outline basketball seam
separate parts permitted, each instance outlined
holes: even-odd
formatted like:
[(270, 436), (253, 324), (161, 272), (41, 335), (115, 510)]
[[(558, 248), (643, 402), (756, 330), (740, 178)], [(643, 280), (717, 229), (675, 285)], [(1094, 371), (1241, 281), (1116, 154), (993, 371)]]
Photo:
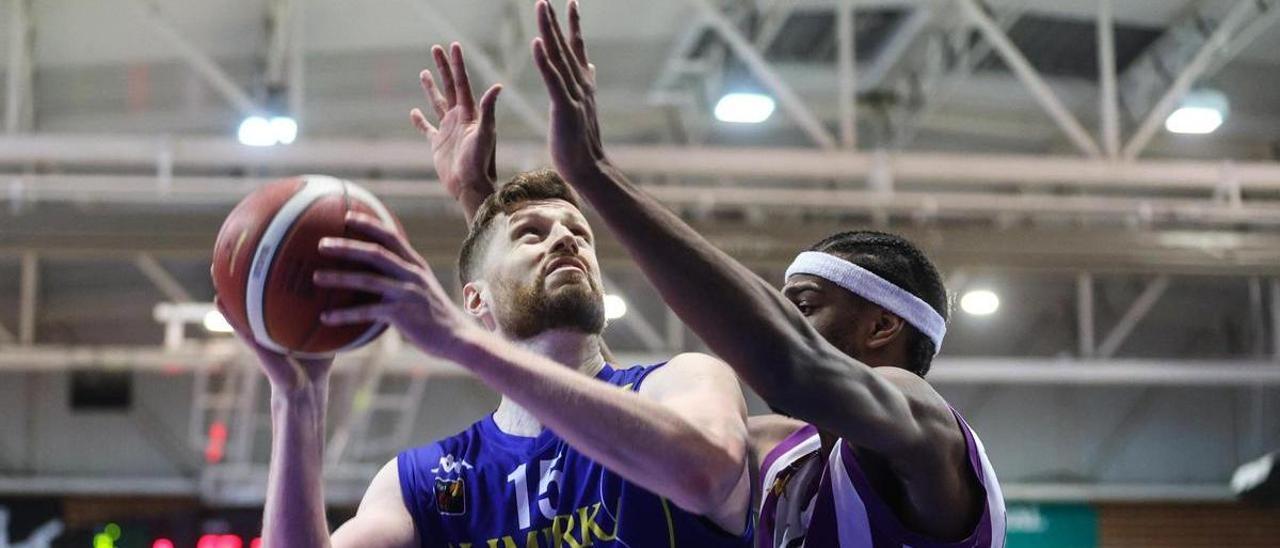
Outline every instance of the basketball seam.
[[(261, 284), (254, 284), (253, 272), (262, 251), (262, 246), (277, 218), (299, 194), (307, 192), (307, 187), (311, 185), (313, 176), (304, 176), (302, 186), (276, 211), (264, 232), (258, 239), (247, 282), (250, 286), (246, 288), (246, 312), (252, 328), (254, 321), (253, 310), (257, 308), (262, 334), (266, 338), (257, 342), (275, 351), (299, 357), (326, 357), (328, 353), (308, 353), (292, 351), (273, 339), (266, 321), (266, 292), (281, 249), (281, 243), (287, 241), (289, 236), (297, 227), (298, 221), (324, 193), (318, 193), (309, 200), (305, 204), (294, 216), (284, 233), (272, 243), (273, 249), (265, 266)], [(259, 288), (259, 303), (255, 308), (250, 297), (255, 291), (251, 290), (255, 287)], [(340, 184), (336, 179), (328, 178)], [(259, 339), (255, 330), (255, 339)]]
[[(342, 180), (343, 220), (343, 229), (342, 236), (345, 238), (350, 238), (351, 234), (346, 224), (345, 219), (346, 214), (351, 211), (350, 196), (346, 182)], [(309, 346), (324, 326), (323, 322), (317, 321), (311, 325), (310, 329), (302, 339), (300, 346), (305, 347)], [(334, 291), (325, 291), (323, 301), (322, 314), (329, 310), (333, 299)], [(342, 349), (340, 348), (332, 352)], [(360, 335), (363, 336), (364, 332)]]

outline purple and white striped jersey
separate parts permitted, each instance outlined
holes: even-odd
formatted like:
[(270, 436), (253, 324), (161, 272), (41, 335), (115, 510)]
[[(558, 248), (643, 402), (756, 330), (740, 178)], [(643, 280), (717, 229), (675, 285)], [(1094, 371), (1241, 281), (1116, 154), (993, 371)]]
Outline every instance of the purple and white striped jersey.
[(1004, 548), (1005, 508), (1002, 493), (981, 442), (957, 412), (956, 417), (966, 436), (969, 461), (986, 493), (986, 506), (978, 522), (967, 538), (954, 542), (940, 542), (908, 530), (872, 488), (846, 441), (838, 440), (827, 459), (820, 456), (821, 444), (817, 430), (812, 424), (799, 429), (770, 451), (762, 463), (762, 498), (758, 521), (756, 548)]

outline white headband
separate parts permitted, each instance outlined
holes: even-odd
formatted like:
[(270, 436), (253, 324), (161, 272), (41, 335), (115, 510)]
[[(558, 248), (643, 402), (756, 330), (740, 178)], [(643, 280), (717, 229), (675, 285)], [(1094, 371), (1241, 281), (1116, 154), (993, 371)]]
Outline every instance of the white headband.
[(786, 279), (796, 274), (807, 274), (817, 276), (832, 282), (876, 304), (897, 315), (931, 339), (935, 347), (935, 354), (940, 351), (946, 331), (946, 323), (940, 314), (924, 301), (894, 284), (857, 265), (827, 253), (807, 251), (800, 253), (786, 271)]

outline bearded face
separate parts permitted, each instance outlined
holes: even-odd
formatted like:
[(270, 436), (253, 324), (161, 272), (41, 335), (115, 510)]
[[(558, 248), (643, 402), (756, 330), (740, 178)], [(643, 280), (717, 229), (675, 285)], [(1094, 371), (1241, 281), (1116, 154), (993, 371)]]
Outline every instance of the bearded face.
[(487, 280), (492, 290), (490, 308), (494, 321), (502, 332), (512, 339), (526, 339), (549, 330), (566, 329), (588, 334), (599, 334), (605, 327), (603, 296), (591, 230), (582, 214), (569, 203), (559, 200), (532, 201), (508, 215), (506, 225), (493, 235), (488, 254)]
[(584, 273), (573, 272), (555, 275), (559, 277), (579, 277), (582, 281), (564, 281), (550, 288), (548, 280), (550, 273), (541, 272), (532, 283), (503, 287), (495, 297), (497, 308), (496, 319), (504, 333), (515, 339), (526, 339), (549, 330), (564, 329), (590, 334), (599, 334), (604, 330), (605, 318), (602, 292), (594, 279)]

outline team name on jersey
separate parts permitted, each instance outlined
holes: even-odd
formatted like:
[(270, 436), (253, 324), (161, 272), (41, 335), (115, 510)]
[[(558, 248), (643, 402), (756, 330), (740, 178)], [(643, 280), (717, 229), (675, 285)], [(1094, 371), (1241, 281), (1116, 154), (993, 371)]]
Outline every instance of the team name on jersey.
[(616, 520), (612, 525), (600, 523), (602, 503), (596, 502), (566, 514), (555, 515), (547, 527), (526, 531), (523, 537), (523, 542), (517, 541), (520, 537), (519, 533), (488, 539), (482, 542), (449, 544), (449, 548), (575, 548), (591, 546), (598, 541), (614, 541), (618, 532)]

